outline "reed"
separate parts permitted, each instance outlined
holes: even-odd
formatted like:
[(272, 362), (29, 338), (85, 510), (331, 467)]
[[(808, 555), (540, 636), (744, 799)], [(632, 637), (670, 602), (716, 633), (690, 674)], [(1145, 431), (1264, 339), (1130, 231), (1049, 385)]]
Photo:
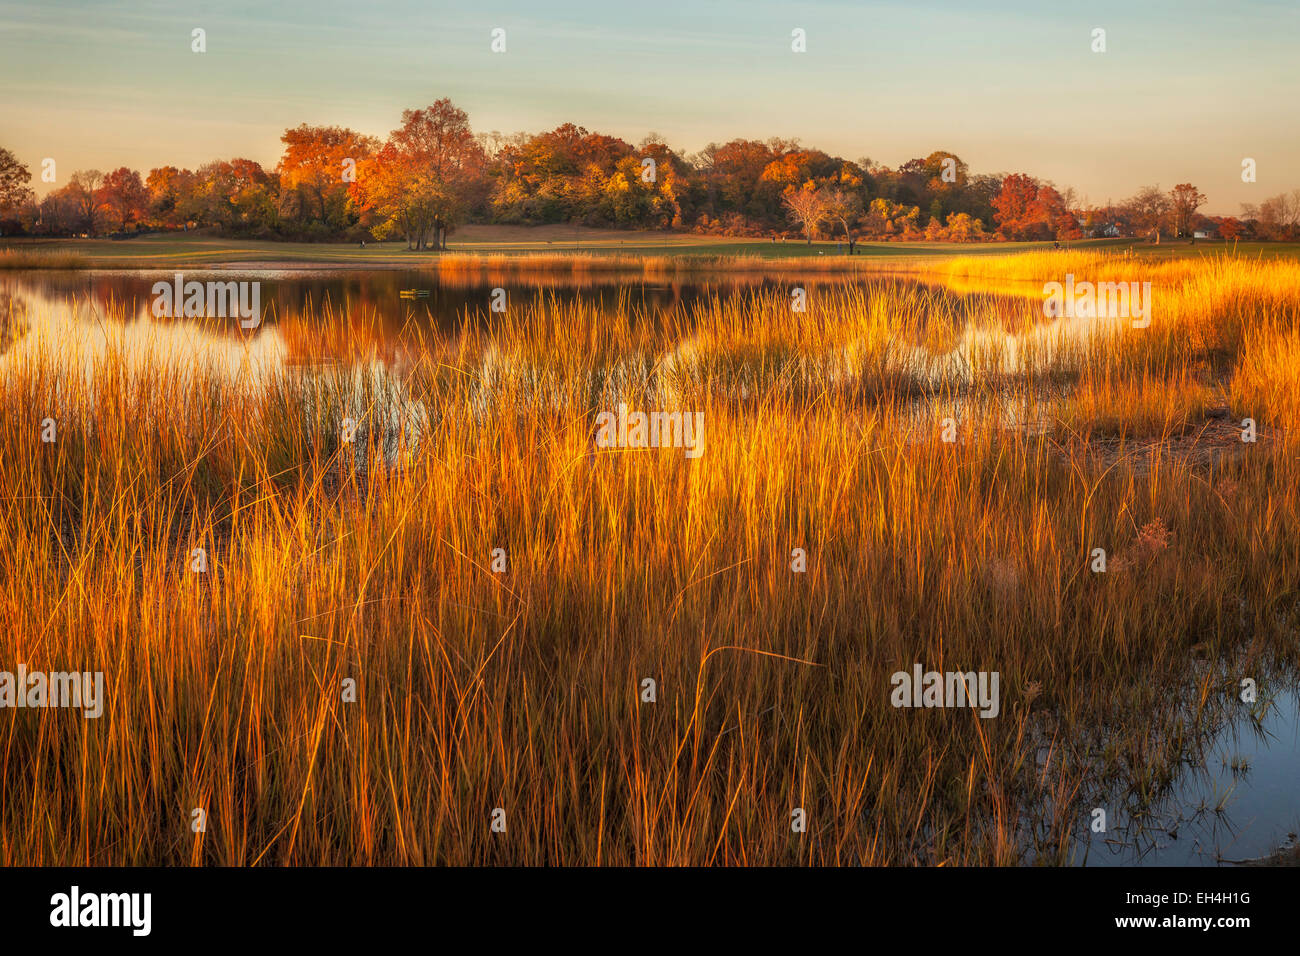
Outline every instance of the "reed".
[(0, 269), (80, 269), (89, 267), (89, 261), (80, 254), (60, 251), (49, 251), (38, 249), (7, 248), (0, 250)]
[[(503, 316), (440, 337), (407, 329), (380, 347), (363, 317), (322, 307), (312, 362), (295, 360), (312, 331), (302, 316), (248, 338), (195, 337), (183, 326), (38, 313), (0, 361), (0, 658), (35, 669), (104, 671), (105, 715), (36, 708), (0, 712), (0, 860), (5, 864), (1002, 864), (1071, 861), (1096, 800), (1150, 804), (1209, 732), (1237, 713), (1236, 677), (1285, 675), (1300, 625), (1300, 475), (1294, 450), (1299, 266), (1223, 261), (1202, 272), (1143, 266), (1166, 281), (1151, 328), (1064, 329), (1044, 319), (1036, 297), (948, 296), (884, 281), (818, 292), (799, 314), (781, 289), (722, 297), (667, 320), (539, 295)], [(690, 460), (680, 448), (596, 449), (593, 416), (617, 405), (704, 412), (704, 455)], [(1000, 673), (1000, 713), (890, 707), (891, 674), (924, 668)], [(1194, 428), (1220, 400), (1255, 416), (1270, 435), (1211, 469), (1157, 446)], [(1153, 440), (1109, 462), (1096, 454), (1101, 435)], [(1041, 257), (1033, 271), (1089, 268), (1102, 275), (1111, 264)], [(1088, 570), (1096, 547), (1111, 556), (1106, 574)], [(191, 830), (192, 809), (206, 809), (207, 832)], [(793, 809), (805, 809), (808, 831), (791, 832)], [(942, 419), (954, 418), (957, 441), (942, 441)], [(54, 443), (40, 441), (45, 418), (58, 424)], [(207, 571), (191, 571), (194, 548), (205, 550)], [(506, 832), (491, 831), (493, 809), (505, 810)], [(807, 552), (807, 571), (792, 571), (794, 548)], [(656, 702), (641, 702), (644, 679), (655, 680)]]

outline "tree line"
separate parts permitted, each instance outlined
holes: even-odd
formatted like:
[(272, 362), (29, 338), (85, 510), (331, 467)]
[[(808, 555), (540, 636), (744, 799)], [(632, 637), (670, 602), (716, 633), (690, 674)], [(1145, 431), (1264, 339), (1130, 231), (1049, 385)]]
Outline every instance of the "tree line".
[(1023, 173), (973, 174), (958, 156), (942, 149), (892, 168), (863, 157), (854, 162), (786, 139), (738, 139), (683, 156), (652, 132), (637, 145), (570, 124), (537, 134), (474, 133), (465, 112), (443, 98), (423, 109), (409, 110), (385, 140), (337, 126), (299, 125), (282, 135), (283, 153), (274, 170), (248, 159), (216, 160), (193, 170), (161, 165), (142, 174), (130, 168), (77, 171), (40, 201), (30, 187), (31, 171), (0, 147), (0, 233), (48, 236), (133, 234), (142, 231), (205, 229), (236, 237), (316, 241), (404, 239), (410, 249), (444, 249), (449, 234), (462, 223), (567, 224), (617, 228), (678, 230), (727, 236), (829, 238), (852, 246), (860, 240), (940, 241), (1059, 240), (1114, 236), (1141, 237), (1300, 238), (1300, 189), (1243, 208), (1240, 218), (1201, 215), (1207, 197), (1189, 182), (1166, 191), (1151, 185), (1118, 204), (1091, 205), (1069, 190)]

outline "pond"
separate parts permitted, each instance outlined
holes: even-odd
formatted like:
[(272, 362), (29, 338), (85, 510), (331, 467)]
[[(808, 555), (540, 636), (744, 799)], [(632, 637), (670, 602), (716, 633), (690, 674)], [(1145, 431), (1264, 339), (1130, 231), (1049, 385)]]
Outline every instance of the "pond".
[[(753, 274), (722, 275), (687, 279), (630, 277), (603, 273), (588, 277), (532, 275), (491, 278), (481, 275), (449, 276), (422, 270), (264, 270), (238, 271), (193, 269), (187, 270), (0, 271), (0, 287), (15, 295), (28, 294), (47, 299), (96, 304), (129, 315), (151, 308), (155, 283), (174, 284), (178, 271), (186, 281), (260, 282), (261, 307), (269, 325), (278, 317), (307, 314), (327, 306), (345, 313), (374, 315), (392, 334), (413, 320), (440, 332), (454, 332), (465, 317), (484, 317), (490, 312), (494, 289), (504, 288), (509, 296), (531, 298), (542, 293), (563, 304), (581, 300), (609, 309), (620, 303), (653, 316), (688, 311), (693, 304), (717, 295), (788, 287), (792, 284)], [(813, 277), (799, 283), (810, 285), (843, 282), (832, 277)]]
[(1089, 831), (1089, 841), (1079, 856), (1089, 866), (1203, 866), (1253, 862), (1269, 856), (1281, 847), (1295, 845), (1300, 831), (1300, 697), (1293, 687), (1275, 690), (1272, 703), (1258, 723), (1243, 714), (1228, 722), (1199, 749), (1197, 762), (1184, 765), (1165, 797), (1146, 809), (1140, 822), (1122, 812), (1110, 815), (1106, 833)]

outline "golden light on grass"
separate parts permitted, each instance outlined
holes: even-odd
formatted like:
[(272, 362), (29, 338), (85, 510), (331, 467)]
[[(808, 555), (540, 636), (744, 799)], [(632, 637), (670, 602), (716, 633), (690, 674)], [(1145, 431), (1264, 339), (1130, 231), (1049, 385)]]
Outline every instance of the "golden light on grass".
[[(104, 671), (108, 704), (98, 721), (50, 708), (4, 714), (0, 860), (6, 864), (987, 863), (1067, 860), (1097, 790), (1120, 774), (1135, 794), (1157, 789), (1223, 711), (1232, 673), (1265, 673), (1295, 648), (1300, 584), (1300, 484), (1295, 443), (1300, 265), (1226, 260), (1207, 266), (1129, 264), (1113, 274), (1156, 284), (1151, 328), (1064, 329), (1041, 317), (1041, 297), (945, 296), (888, 281), (820, 291), (798, 315), (781, 289), (716, 299), (668, 321), (536, 296), (489, 323), (437, 338), (408, 330), (381, 361), (371, 339), (333, 326), (358, 319), (323, 311), (320, 341), (335, 343), (337, 365), (294, 363), (311, 330), (299, 319), (236, 345), (267, 357), (252, 389), (224, 364), (137, 364), (118, 348), (123, 320), (74, 376), (57, 359), (72, 326), (47, 348), (11, 345), (0, 384), (0, 638), (4, 659), (38, 667)], [(617, 403), (704, 412), (707, 451), (692, 461), (678, 449), (599, 450), (592, 443), (592, 418)], [(889, 674), (912, 665), (1002, 673), (1001, 716), (889, 707)], [(1262, 437), (1205, 469), (1195, 457), (1161, 452), (1165, 439), (1192, 433), (1218, 405), (1259, 422)], [(1112, 274), (1112, 262), (1042, 254), (1029, 263), (978, 262), (1007, 275)], [(1088, 571), (1097, 546), (1117, 559), (1104, 575)], [(1189, 669), (1194, 646), (1228, 667)], [(791, 833), (793, 808), (806, 809), (808, 832)], [(791, 549), (806, 549), (807, 572), (791, 572)], [(942, 442), (939, 421), (952, 416), (959, 440)], [(207, 809), (206, 833), (190, 830), (192, 809)], [(646, 676), (659, 688), (653, 705), (637, 695)], [(1095, 454), (1101, 437), (1122, 445), (1105, 461)], [(190, 571), (192, 549), (205, 549), (208, 571)], [(359, 422), (355, 443), (340, 439), (343, 418)], [(57, 441), (41, 443), (43, 419), (58, 422)], [(506, 810), (506, 834), (488, 827), (496, 807)], [(507, 552), (507, 572), (490, 569), (495, 548)]]

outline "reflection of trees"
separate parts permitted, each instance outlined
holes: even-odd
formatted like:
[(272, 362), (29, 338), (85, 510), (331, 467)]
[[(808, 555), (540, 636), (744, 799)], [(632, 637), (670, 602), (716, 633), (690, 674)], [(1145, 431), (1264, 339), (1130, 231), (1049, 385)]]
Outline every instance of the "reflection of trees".
[[(609, 315), (625, 309), (657, 327), (676, 319), (687, 323), (693, 308), (712, 297), (725, 298), (798, 285), (813, 290), (859, 285), (864, 278), (830, 271), (794, 277), (760, 267), (741, 271), (668, 271), (661, 274), (651, 269), (570, 272), (524, 271), (512, 265), (447, 272), (402, 270), (289, 273), (185, 271), (186, 280), (261, 281), (265, 322), (251, 335), (226, 319), (185, 319), (216, 336), (235, 340), (251, 338), (275, 326), (289, 346), (293, 361), (347, 361), (363, 355), (388, 356), (400, 340), (415, 333), (453, 338), (465, 326), (482, 331), (493, 325), (489, 304), (493, 288), (508, 288), (511, 308), (528, 307), (538, 295), (555, 296), (561, 304), (583, 300)], [(15, 294), (91, 307), (99, 315), (127, 321), (144, 314), (160, 324), (181, 320), (151, 317), (152, 289), (156, 281), (173, 281), (177, 270), (140, 272), (10, 273), (2, 279)], [(980, 314), (1016, 327), (1024, 317), (1024, 291), (1009, 287), (1004, 295), (980, 294)], [(952, 303), (966, 291), (958, 285), (922, 285), (907, 277), (888, 279), (934, 299), (926, 309), (936, 315), (953, 315)], [(944, 329), (915, 330), (915, 346), (936, 344), (927, 337)], [(430, 290), (427, 299), (402, 299), (398, 293), (411, 288)]]

